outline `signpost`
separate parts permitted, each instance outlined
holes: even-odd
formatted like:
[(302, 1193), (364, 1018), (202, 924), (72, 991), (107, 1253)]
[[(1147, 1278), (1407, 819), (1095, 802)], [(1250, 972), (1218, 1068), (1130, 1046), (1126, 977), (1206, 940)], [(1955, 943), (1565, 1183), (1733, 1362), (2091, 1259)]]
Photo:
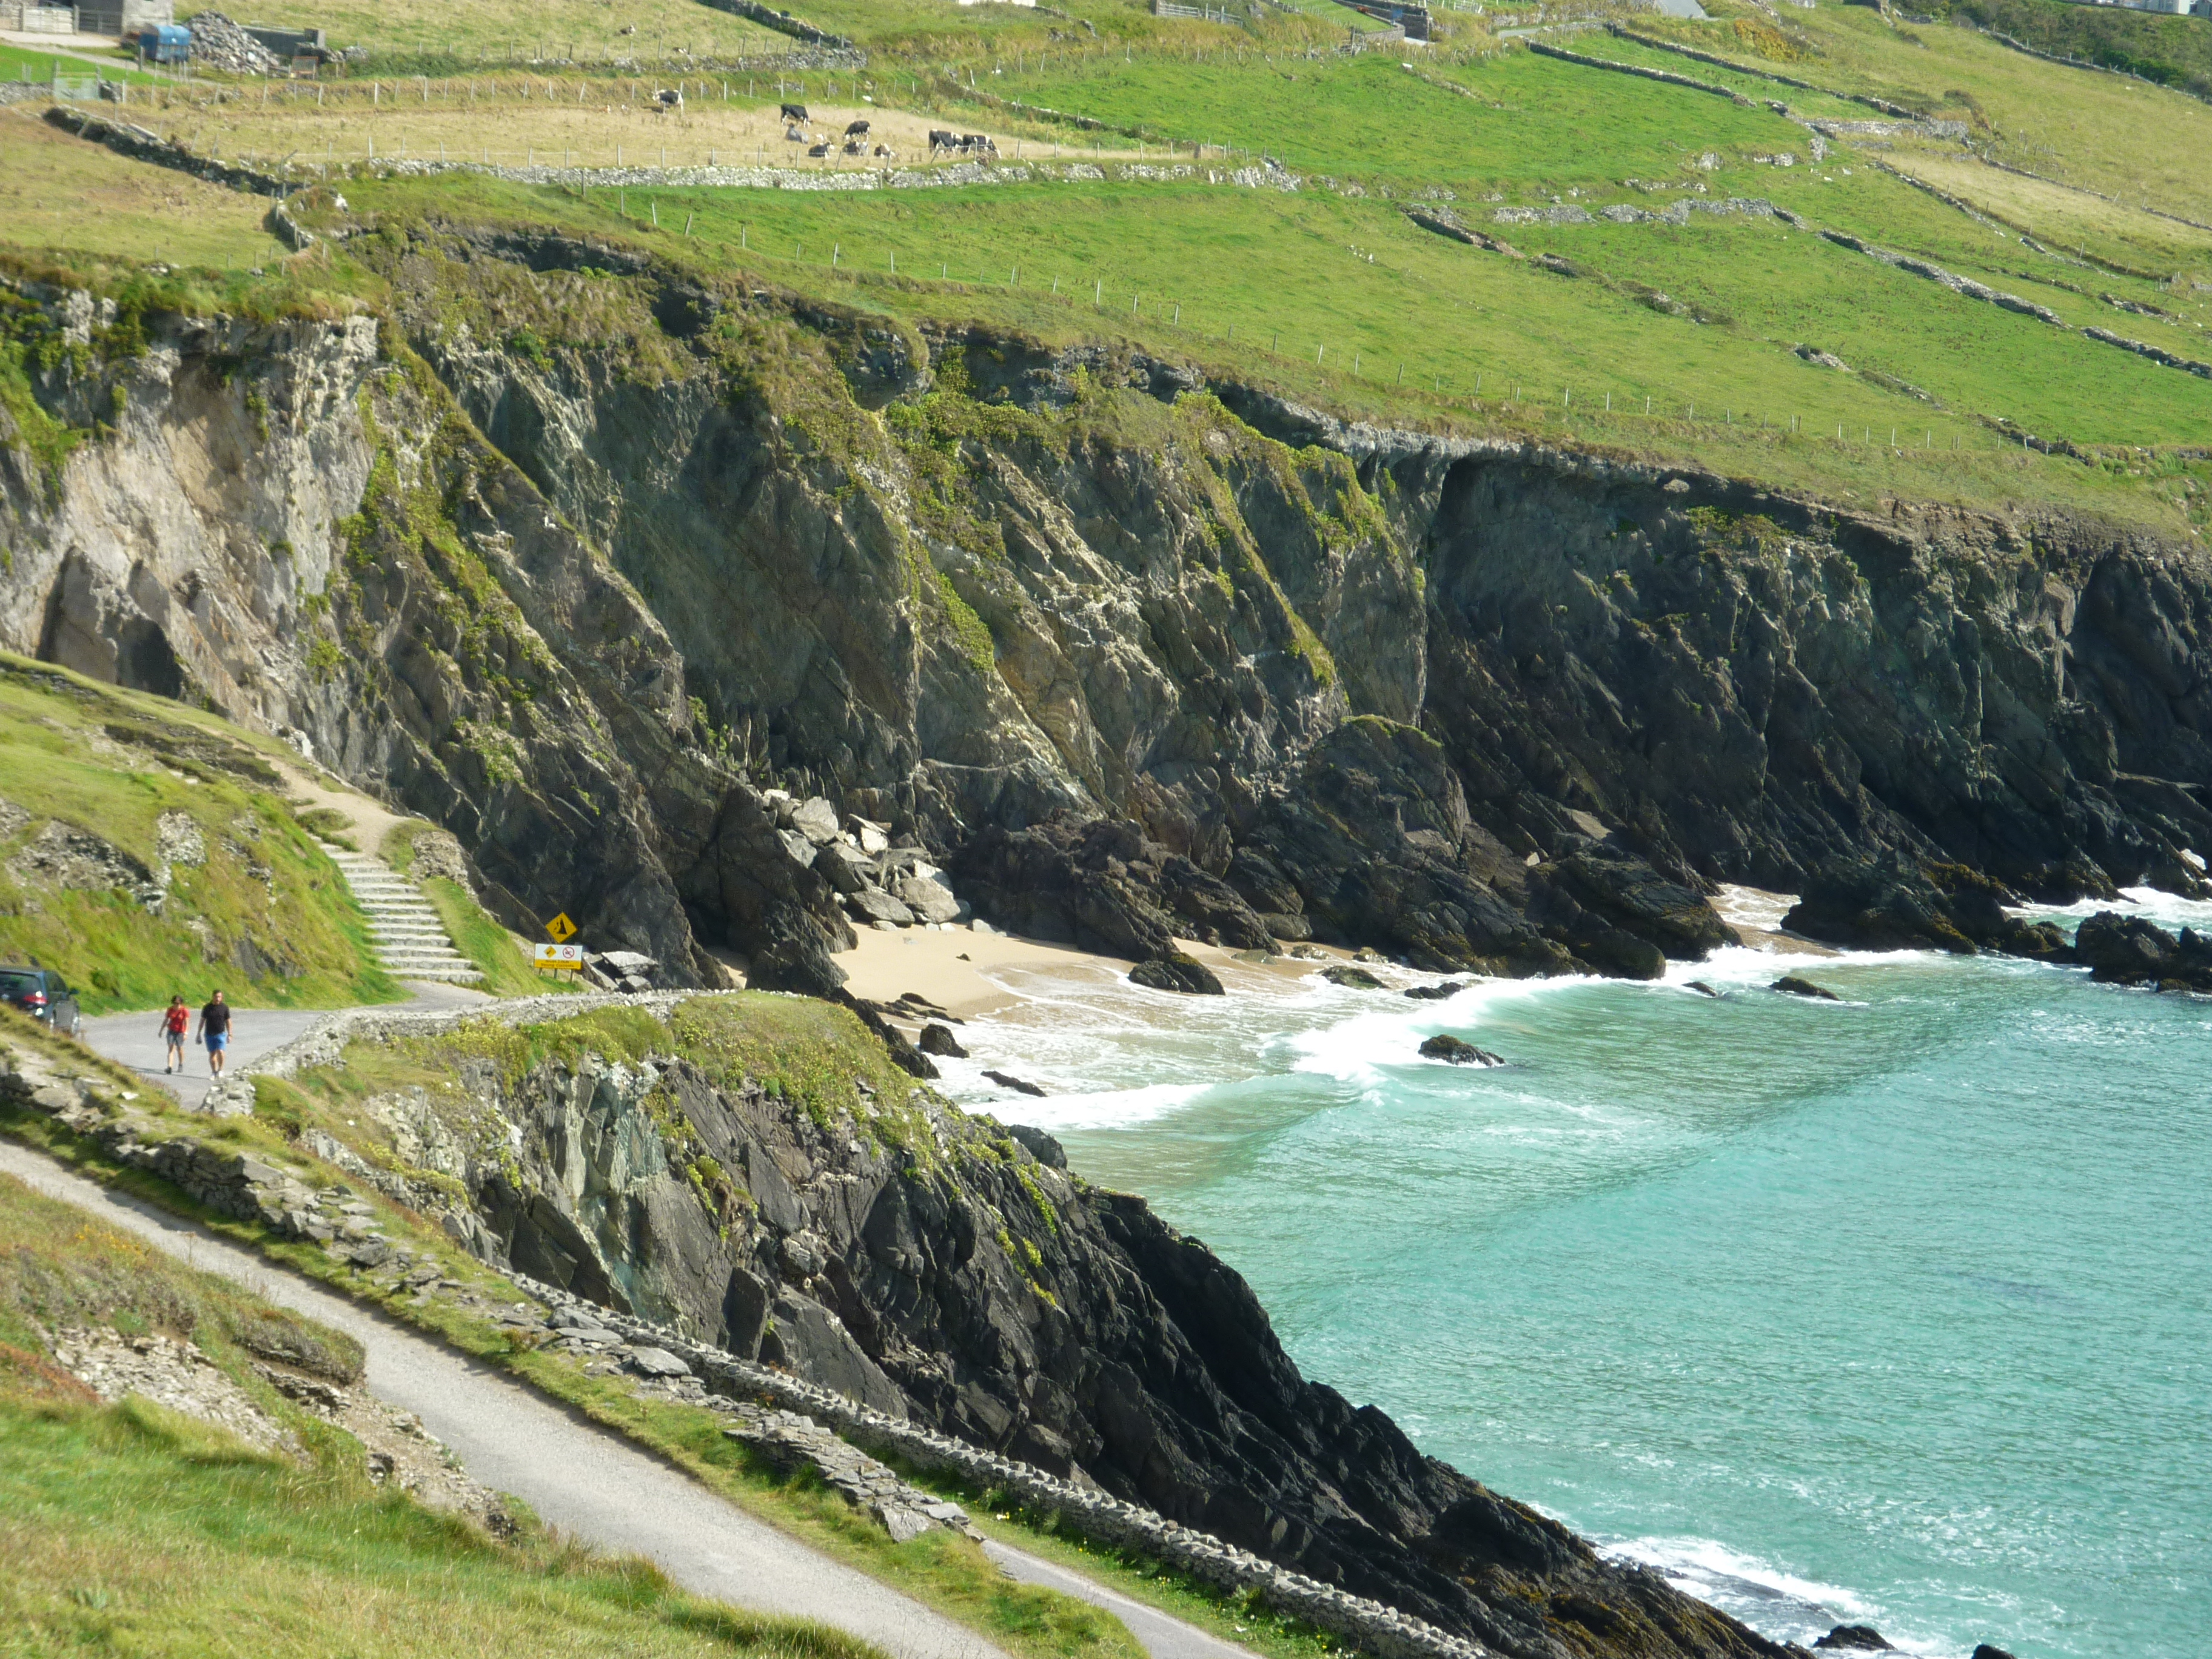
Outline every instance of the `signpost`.
[(545, 931), (554, 943), (536, 945), (533, 953), (534, 964), (540, 972), (580, 975), (583, 969), (583, 946), (568, 943), (577, 933), (576, 924), (563, 912), (545, 923)]

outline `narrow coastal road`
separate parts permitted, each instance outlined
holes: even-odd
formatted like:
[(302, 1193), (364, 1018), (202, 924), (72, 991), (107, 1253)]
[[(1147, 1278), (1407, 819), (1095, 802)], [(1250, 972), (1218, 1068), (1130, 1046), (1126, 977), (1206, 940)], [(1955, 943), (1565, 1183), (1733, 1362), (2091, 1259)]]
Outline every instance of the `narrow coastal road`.
[[(647, 1556), (685, 1589), (759, 1611), (814, 1619), (872, 1640), (898, 1659), (1007, 1659), (994, 1644), (892, 1589), (749, 1516), (619, 1436), (584, 1421), (505, 1376), (352, 1301), (281, 1269), (189, 1221), (84, 1178), (33, 1150), (0, 1139), (0, 1169), (44, 1194), (87, 1211), (197, 1267), (239, 1282), (264, 1298), (355, 1336), (367, 1352), (366, 1386), (381, 1400), (416, 1414), (483, 1485), (520, 1497), (543, 1518), (605, 1550)], [(1021, 1550), (993, 1540), (985, 1550), (1009, 1577), (1079, 1597), (1117, 1615), (1153, 1659), (1255, 1659), (1247, 1650)]]
[(367, 1351), (366, 1385), (381, 1400), (420, 1417), (428, 1431), (454, 1450), (477, 1481), (524, 1498), (542, 1518), (606, 1551), (646, 1555), (685, 1589), (757, 1611), (817, 1620), (873, 1642), (898, 1659), (1006, 1659), (995, 1645), (918, 1603), (749, 1516), (619, 1436), (582, 1421), (509, 1379), (353, 1302), (280, 1270), (189, 1222), (79, 1176), (27, 1147), (0, 1140), (0, 1169), (45, 1194), (87, 1211), (197, 1267), (241, 1283), (263, 1297), (355, 1336)]
[[(164, 1073), (165, 1047), (159, 1009), (100, 1016), (83, 1020), (80, 1037), (98, 1054), (173, 1090), (188, 1107), (198, 1108), (211, 1085), (206, 1049), (191, 1040), (200, 1012), (195, 1005), (186, 1035), (185, 1073)], [(233, 1037), (226, 1063), (233, 1072), (299, 1036), (331, 1010), (234, 1009)], [(386, 1006), (392, 1012), (430, 1012), (469, 1006), (490, 1000), (484, 994), (458, 985), (404, 981), (411, 1000)]]

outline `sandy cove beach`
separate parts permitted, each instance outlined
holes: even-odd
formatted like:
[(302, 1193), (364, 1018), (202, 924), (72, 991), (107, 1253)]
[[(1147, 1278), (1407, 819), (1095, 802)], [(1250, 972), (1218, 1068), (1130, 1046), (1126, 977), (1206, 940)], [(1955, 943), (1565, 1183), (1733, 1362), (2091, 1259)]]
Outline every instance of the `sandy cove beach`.
[[(1121, 978), (1130, 963), (1064, 944), (955, 927), (944, 929), (859, 930), (857, 946), (835, 957), (849, 975), (847, 989), (865, 1000), (889, 1006), (910, 994), (961, 1018), (989, 1016), (1021, 1000), (1000, 981), (1006, 970)], [(1281, 988), (1334, 963), (1353, 961), (1352, 951), (1316, 945), (1322, 959), (1277, 957), (1266, 961), (1192, 939), (1181, 939), (1178, 945), (1215, 973), (1231, 992)], [(1738, 930), (1744, 945), (1784, 956), (1832, 957), (1832, 948), (1778, 930), (1774, 924), (1792, 901), (1790, 896), (1740, 887), (1725, 890), (1718, 902), (1724, 918)]]
[[(908, 928), (892, 933), (860, 929), (857, 947), (834, 958), (849, 976), (847, 989), (858, 998), (888, 1005), (909, 992), (960, 1018), (985, 1017), (1019, 1000), (990, 975), (1005, 969), (1125, 976), (1130, 963), (1066, 945), (956, 927), (944, 931)], [(1281, 957), (1263, 964), (1241, 961), (1234, 952), (1187, 939), (1178, 944), (1233, 988), (1255, 988), (1265, 981), (1295, 981), (1326, 963)], [(1351, 960), (1349, 951), (1328, 951), (1328, 961)]]

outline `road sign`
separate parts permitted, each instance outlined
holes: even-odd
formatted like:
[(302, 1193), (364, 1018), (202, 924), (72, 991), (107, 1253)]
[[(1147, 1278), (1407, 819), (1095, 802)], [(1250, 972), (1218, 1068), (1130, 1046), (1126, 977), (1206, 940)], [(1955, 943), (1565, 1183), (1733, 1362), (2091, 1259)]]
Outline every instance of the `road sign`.
[(564, 944), (578, 932), (575, 925), (564, 913), (558, 915), (545, 925), (545, 931), (556, 944)]
[(539, 971), (580, 973), (583, 966), (583, 949), (580, 945), (542, 944), (534, 946), (534, 962)]

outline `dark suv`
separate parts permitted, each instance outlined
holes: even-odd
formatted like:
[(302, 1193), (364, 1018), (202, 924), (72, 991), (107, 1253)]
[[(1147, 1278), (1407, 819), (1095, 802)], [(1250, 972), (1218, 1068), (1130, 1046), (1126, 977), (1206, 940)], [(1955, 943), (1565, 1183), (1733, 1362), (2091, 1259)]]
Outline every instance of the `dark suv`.
[(48, 1024), (56, 1031), (73, 1036), (77, 1035), (82, 1023), (78, 1000), (58, 972), (39, 967), (0, 964), (0, 1001), (4, 1001)]

